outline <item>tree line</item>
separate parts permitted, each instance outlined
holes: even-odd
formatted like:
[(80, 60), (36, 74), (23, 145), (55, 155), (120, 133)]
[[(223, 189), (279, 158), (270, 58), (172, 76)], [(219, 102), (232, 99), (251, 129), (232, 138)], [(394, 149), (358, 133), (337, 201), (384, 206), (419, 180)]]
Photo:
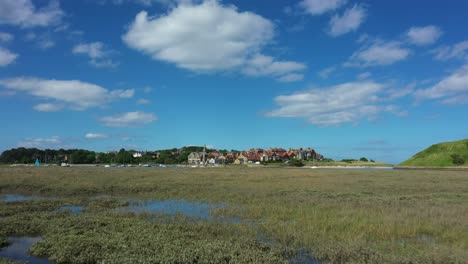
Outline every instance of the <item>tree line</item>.
[[(11, 164), (30, 164), (38, 160), (42, 163), (51, 164), (60, 164), (64, 162), (72, 164), (135, 164), (146, 163), (169, 164), (183, 164), (187, 162), (188, 157), (191, 152), (202, 152), (205, 147), (195, 146), (191, 146), (178, 149), (176, 148), (144, 152), (141, 157), (135, 157), (132, 155), (138, 151), (121, 149), (117, 152), (98, 152), (81, 149), (47, 149), (43, 150), (35, 148), (14, 148), (3, 152), (0, 156), (0, 163)], [(209, 153), (217, 150), (207, 149), (206, 152)], [(221, 150), (220, 152), (224, 154), (228, 152), (227, 150)]]

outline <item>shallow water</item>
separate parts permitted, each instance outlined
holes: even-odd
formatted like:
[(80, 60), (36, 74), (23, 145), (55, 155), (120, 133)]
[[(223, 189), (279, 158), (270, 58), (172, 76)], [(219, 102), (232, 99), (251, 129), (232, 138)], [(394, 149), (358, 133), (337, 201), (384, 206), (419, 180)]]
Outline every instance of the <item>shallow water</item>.
[(29, 196), (6, 194), (8, 195), (0, 195), (0, 201), (8, 202), (25, 201), (34, 200), (38, 200), (43, 199), (43, 198), (36, 196)]
[(71, 211), (72, 215), (76, 216), (80, 214), (81, 214), (84, 209), (84, 207), (82, 206), (62, 206), (62, 207), (55, 211)]
[(176, 214), (181, 214), (190, 217), (205, 219), (210, 219), (211, 215), (210, 213), (211, 209), (220, 208), (225, 206), (222, 204), (211, 203), (201, 202), (191, 202), (183, 200), (129, 200), (130, 204), (127, 206), (115, 209), (120, 212), (147, 213), (153, 213), (157, 214), (160, 213), (173, 215)]
[(288, 259), (288, 263), (291, 264), (322, 264), (318, 260), (311, 256), (307, 251), (303, 250), (299, 250), (296, 255)]
[(379, 171), (383, 170), (386, 171), (390, 170), (394, 170), (394, 168), (392, 167), (343, 167), (345, 166), (341, 167), (337, 166), (338, 167), (302, 167), (304, 168), (318, 170), (353, 170), (351, 171), (358, 170), (370, 171), (375, 170)]
[(22, 262), (37, 264), (52, 264), (53, 262), (47, 259), (43, 258), (36, 257), (29, 254), (29, 249), (36, 243), (43, 239), (40, 237), (9, 237), (8, 239), (11, 244), (7, 247), (0, 249), (0, 258), (4, 258), (15, 261)]

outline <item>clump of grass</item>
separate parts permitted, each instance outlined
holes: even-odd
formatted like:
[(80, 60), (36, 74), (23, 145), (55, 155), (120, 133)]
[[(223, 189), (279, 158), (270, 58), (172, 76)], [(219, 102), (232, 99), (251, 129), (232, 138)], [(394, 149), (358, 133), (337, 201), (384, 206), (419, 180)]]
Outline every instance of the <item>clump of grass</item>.
[(21, 230), (11, 230), (7, 232), (28, 232), (32, 230), (32, 225), (41, 227), (38, 230), (45, 239), (32, 247), (31, 254), (38, 256), (44, 256), (58, 263), (205, 263), (286, 263), (282, 251), (244, 236), (237, 230), (207, 223), (174, 222), (165, 224), (148, 222), (138, 218), (115, 214), (94, 216), (86, 215), (75, 217), (61, 217), (57, 215), (53, 215), (45, 219), (34, 213), (6, 221), (8, 226), (22, 225)]
[(99, 198), (97, 199), (93, 199), (87, 203), (87, 211), (93, 212), (101, 211), (107, 209), (113, 209), (119, 207), (128, 206), (129, 202), (122, 199), (112, 198)]
[(0, 264), (25, 264), (21, 262), (18, 262), (2, 258), (0, 258)]

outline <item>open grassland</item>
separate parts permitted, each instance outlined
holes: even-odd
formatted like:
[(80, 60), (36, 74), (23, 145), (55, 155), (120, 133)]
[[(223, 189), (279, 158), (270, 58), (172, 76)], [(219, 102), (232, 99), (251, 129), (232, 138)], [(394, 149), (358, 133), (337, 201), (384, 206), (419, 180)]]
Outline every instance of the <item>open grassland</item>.
[[(140, 263), (281, 263), (293, 249), (305, 249), (317, 258), (334, 263), (468, 263), (468, 173), (464, 171), (435, 171), (323, 170), (280, 168), (239, 168), (155, 169), (47, 168), (18, 168), (0, 167), (0, 193), (8, 193), (57, 197), (61, 199), (7, 203), (0, 202), (0, 238), (15, 235), (42, 235), (46, 239), (33, 248), (34, 253), (55, 259), (59, 263), (78, 263), (111, 262), (131, 263), (141, 259)], [(169, 218), (162, 215), (150, 221), (148, 215), (120, 214), (108, 209), (118, 206), (120, 202), (111, 198), (92, 200), (88, 198), (99, 196), (176, 199), (227, 203), (229, 207), (216, 209), (213, 214), (230, 217), (236, 216), (242, 219), (239, 223), (216, 223), (208, 221), (197, 221), (181, 217)], [(69, 212), (50, 213), (63, 205), (85, 205), (87, 213), (74, 217)]]

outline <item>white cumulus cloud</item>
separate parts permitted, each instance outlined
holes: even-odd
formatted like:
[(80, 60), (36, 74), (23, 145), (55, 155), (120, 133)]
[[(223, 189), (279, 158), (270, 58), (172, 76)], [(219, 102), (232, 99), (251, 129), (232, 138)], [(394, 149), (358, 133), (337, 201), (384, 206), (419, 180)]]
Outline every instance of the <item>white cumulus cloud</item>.
[(245, 74), (253, 76), (262, 76), (269, 75), (276, 76), (282, 78), (279, 76), (284, 76), (292, 72), (301, 71), (307, 67), (304, 64), (291, 61), (276, 61), (273, 57), (257, 54), (247, 62), (246, 67), (243, 71)]
[(106, 134), (94, 133), (87, 133), (86, 135), (85, 133), (85, 138), (88, 139), (104, 139), (110, 137)]
[(99, 58), (101, 58), (105, 56), (107, 52), (105, 51), (104, 50), (104, 44), (101, 42), (92, 42), (94, 43), (90, 43), (84, 44), (84, 43), (76, 45), (73, 47), (72, 52), (75, 54), (84, 54), (94, 59)]
[(343, 15), (334, 15), (330, 20), (328, 33), (334, 37), (340, 36), (350, 32), (356, 31), (364, 21), (367, 15), (367, 11), (363, 6), (359, 5), (354, 5), (353, 7), (348, 9), (344, 11)]
[(42, 104), (35, 105), (33, 108), (34, 110), (42, 112), (54, 112), (59, 110), (63, 108), (63, 105), (59, 104), (46, 103), (42, 103)]
[(446, 61), (452, 59), (464, 59), (468, 60), (468, 40), (455, 44), (452, 46), (446, 46), (440, 47), (432, 51), (435, 55), (435, 59), (443, 61)]
[(142, 99), (144, 98), (137, 100), (137, 104), (140, 105), (146, 105), (151, 104), (151, 101), (147, 99)]
[(64, 12), (60, 9), (59, 2), (55, 0), (51, 1), (48, 5), (40, 8), (35, 7), (31, 0), (0, 0), (0, 24), (6, 24), (15, 25), (23, 27), (47, 26), (54, 25), (60, 22), (61, 18), (64, 16)]
[(379, 40), (371, 41), (371, 44), (366, 44), (359, 50), (353, 54), (345, 64), (345, 66), (355, 66), (360, 67), (377, 66), (390, 65), (400, 61), (404, 60), (411, 54), (411, 50), (407, 48), (403, 47), (401, 42), (393, 41), (389, 41), (387, 42)]
[(339, 125), (347, 123), (356, 123), (364, 119), (372, 120), (376, 118), (379, 113), (384, 112), (388, 112), (396, 114), (400, 114), (396, 106), (390, 105), (381, 105), (384, 85), (370, 81), (365, 82), (352, 82), (324, 88), (300, 92), (290, 95), (284, 95), (276, 97), (275, 101), (280, 107), (267, 113), (266, 116), (273, 117), (296, 118), (304, 119), (313, 124), (320, 126), (330, 126)]
[(441, 29), (438, 27), (431, 25), (432, 26), (420, 27), (413, 27), (408, 30), (407, 35), (409, 42), (415, 45), (422, 46), (433, 44), (440, 38), (443, 33)]
[(52, 136), (54, 137), (46, 138), (26, 138), (17, 144), (19, 148), (20, 147), (31, 148), (45, 149), (49, 148), (52, 149), (56, 148), (60, 148), (64, 146), (65, 141), (63, 138), (56, 136)]
[(331, 74), (337, 70), (337, 67), (336, 66), (332, 66), (327, 68), (326, 68), (320, 71), (318, 74), (320, 77), (320, 78), (324, 79), (328, 79), (328, 78)]
[(3, 32), (0, 32), (0, 42), (8, 42), (12, 40), (14, 39), (12, 38), (14, 38), (12, 34)]
[(18, 54), (12, 52), (7, 49), (0, 47), (0, 67), (3, 67), (8, 65), (14, 62), (18, 56)]
[(112, 51), (105, 49), (103, 42), (94, 42), (92, 43), (82, 43), (74, 46), (72, 50), (72, 54), (83, 54), (89, 57), (90, 59), (89, 63), (94, 66), (99, 68), (110, 67), (116, 67), (118, 64), (114, 62), (111, 59), (107, 58), (111, 55)]
[[(161, 16), (153, 17), (148, 16), (148, 13), (143, 11), (138, 14), (126, 33), (122, 37), (124, 42), (130, 47), (151, 56), (153, 59), (172, 63), (182, 68), (197, 72), (216, 72), (230, 70), (238, 70), (242, 72), (242, 68), (251, 67), (243, 73), (256, 76), (272, 74), (276, 76), (280, 68), (298, 68), (289, 61), (280, 61), (268, 56), (261, 55), (261, 51), (264, 46), (271, 42), (274, 36), (274, 23), (252, 12), (239, 12), (235, 6), (225, 6), (215, 0), (206, 0), (199, 4), (188, 2), (182, 2)], [(258, 69), (254, 69), (260, 57), (263, 63), (270, 59), (270, 65), (261, 64)], [(284, 74), (292, 73), (283, 69)]]
[(110, 127), (136, 127), (152, 123), (158, 119), (157, 116), (152, 113), (140, 112), (139, 110), (134, 112), (129, 112), (115, 115), (111, 116), (107, 116), (99, 118), (103, 125)]
[(300, 81), (304, 79), (304, 75), (302, 74), (293, 73), (289, 74), (279, 77), (277, 80), (281, 82), (295, 82)]
[(426, 89), (421, 89), (417, 90), (414, 94), (416, 98), (421, 100), (428, 99), (440, 99), (442, 103), (448, 104), (465, 103), (468, 96), (468, 63), (450, 75), (446, 77), (431, 87)]
[(98, 85), (80, 81), (78, 80), (49, 80), (27, 77), (16, 77), (18, 78), (0, 79), (0, 86), (12, 90), (19, 92), (23, 92), (43, 99), (55, 100), (58, 104), (62, 103), (67, 105), (74, 110), (82, 110), (94, 107), (101, 107), (110, 102), (120, 99), (125, 99), (132, 98), (134, 94), (134, 90), (109, 90)]
[(344, 5), (346, 2), (346, 0), (302, 0), (299, 4), (306, 12), (312, 15), (320, 15), (337, 9)]

